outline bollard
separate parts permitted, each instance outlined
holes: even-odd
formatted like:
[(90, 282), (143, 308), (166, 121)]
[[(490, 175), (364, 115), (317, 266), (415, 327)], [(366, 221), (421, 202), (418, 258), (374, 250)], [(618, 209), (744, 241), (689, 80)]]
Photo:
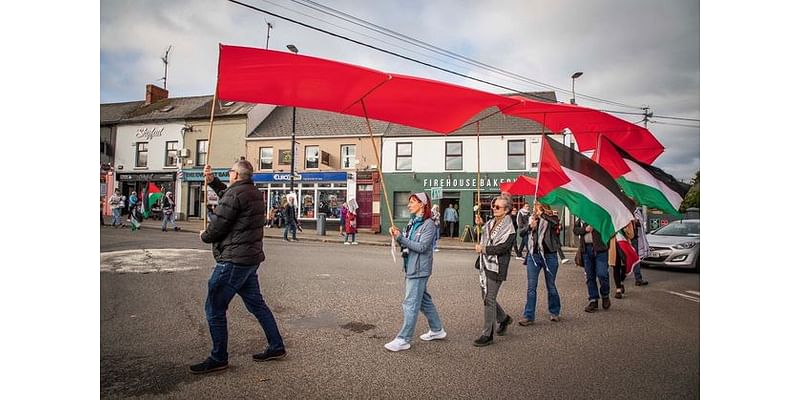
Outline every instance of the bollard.
[(326, 235), (326, 214), (324, 213), (318, 213), (317, 218), (317, 235), (324, 236)]

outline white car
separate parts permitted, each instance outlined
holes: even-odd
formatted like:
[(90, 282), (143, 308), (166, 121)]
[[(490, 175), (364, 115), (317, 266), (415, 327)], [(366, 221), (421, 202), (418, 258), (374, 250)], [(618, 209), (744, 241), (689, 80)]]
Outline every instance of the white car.
[(659, 267), (690, 268), (699, 271), (700, 263), (700, 219), (685, 219), (674, 221), (648, 234), (647, 238), (650, 249), (649, 255), (642, 260), (642, 265), (649, 267)]

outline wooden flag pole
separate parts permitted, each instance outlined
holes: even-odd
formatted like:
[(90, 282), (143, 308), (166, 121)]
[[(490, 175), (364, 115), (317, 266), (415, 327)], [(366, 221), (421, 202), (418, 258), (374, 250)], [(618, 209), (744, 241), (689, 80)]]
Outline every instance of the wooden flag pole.
[[(213, 132), (214, 122), (214, 118), (216, 106), (218, 88), (215, 88), (215, 92), (212, 101), (211, 105), (210, 122), (209, 132), (207, 141), (206, 158), (205, 162), (204, 167), (210, 163), (211, 148), (211, 141)], [(203, 215), (204, 217), (204, 225), (203, 223), (204, 231), (208, 226), (208, 197), (209, 193), (208, 182), (204, 176), (204, 186), (205, 194)]]
[(381, 183), (381, 186), (389, 217), (390, 226), (394, 226), (394, 219), (391, 206), (385, 184), (385, 180), (382, 171), (382, 163), (381, 156), (378, 149), (373, 133), (365, 104), (362, 97), (361, 103), (370, 137), (377, 160), (377, 165)]
[[(477, 215), (480, 216), (481, 208), (481, 204), (480, 189), (481, 187), (480, 174), (481, 169), (480, 168), (481, 159), (480, 152), (480, 121), (478, 121), (476, 125), (477, 137), (477, 209)], [(480, 243), (481, 226), (478, 226), (476, 230), (477, 242)]]
[(542, 128), (540, 148), (539, 161), (537, 169), (537, 178), (535, 190), (534, 195), (534, 213), (535, 211), (535, 204), (538, 200), (538, 191), (541, 174), (541, 165), (542, 161), (543, 149), (546, 139), (545, 126), (546, 116), (546, 112), (543, 116), (542, 124)]

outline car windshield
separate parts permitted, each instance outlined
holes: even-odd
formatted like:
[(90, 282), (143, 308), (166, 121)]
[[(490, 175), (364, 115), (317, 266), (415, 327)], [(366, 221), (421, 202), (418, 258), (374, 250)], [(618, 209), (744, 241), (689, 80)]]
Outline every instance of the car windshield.
[(653, 235), (670, 236), (700, 236), (700, 231), (699, 222), (673, 221), (673, 222), (663, 227), (652, 233)]

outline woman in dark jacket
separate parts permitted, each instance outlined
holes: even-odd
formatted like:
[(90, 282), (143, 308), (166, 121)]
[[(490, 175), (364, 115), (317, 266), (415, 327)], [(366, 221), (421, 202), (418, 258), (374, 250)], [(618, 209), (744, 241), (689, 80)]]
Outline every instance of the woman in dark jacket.
[[(513, 245), (516, 239), (516, 233), (511, 218), (508, 214), (511, 210), (511, 201), (508, 196), (502, 195), (492, 200), (492, 212), (494, 217), (482, 229), (481, 244), (475, 245), (475, 251), (480, 254), (477, 264), (480, 274), (480, 279), (484, 304), (484, 324), (481, 336), (472, 344), (479, 347), (492, 345), (495, 323), (499, 324), (497, 331), (498, 336), (504, 336), (508, 327), (513, 322), (497, 301), (497, 297), (501, 284), (506, 278)], [(483, 220), (478, 214), (475, 219), (476, 226), (483, 225)]]

